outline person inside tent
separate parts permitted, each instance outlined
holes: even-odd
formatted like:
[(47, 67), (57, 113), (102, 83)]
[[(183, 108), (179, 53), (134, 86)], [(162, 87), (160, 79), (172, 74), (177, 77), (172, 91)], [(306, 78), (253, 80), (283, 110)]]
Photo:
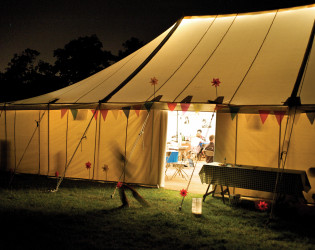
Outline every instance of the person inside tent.
[(203, 148), (203, 144), (205, 140), (203, 136), (202, 135), (202, 130), (198, 128), (196, 136), (191, 139), (191, 144), (192, 152), (196, 154), (198, 160), (202, 152)]
[[(209, 137), (210, 143), (205, 147), (205, 151), (208, 152), (206, 151), (210, 151), (214, 152), (214, 145), (215, 147), (214, 141), (214, 137), (215, 139), (214, 135), (210, 135)], [(213, 161), (213, 157), (214, 159), (213, 152), (211, 156), (211, 154), (207, 155), (207, 153), (205, 153), (206, 161), (208, 163), (214, 162)]]

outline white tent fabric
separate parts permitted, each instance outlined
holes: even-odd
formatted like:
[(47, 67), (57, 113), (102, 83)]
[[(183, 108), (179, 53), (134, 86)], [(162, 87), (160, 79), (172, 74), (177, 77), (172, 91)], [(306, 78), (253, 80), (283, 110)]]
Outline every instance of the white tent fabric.
[[(311, 33), (315, 16), (315, 7), (309, 6), (302, 8), (278, 10), (265, 12), (217, 16), (185, 17), (147, 45), (128, 57), (106, 69), (78, 83), (63, 89), (41, 96), (11, 103), (20, 105), (39, 104), (46, 104), (54, 100), (56, 104), (87, 104), (96, 103), (107, 98), (106, 103), (141, 103), (151, 100), (154, 96), (163, 95), (159, 102), (180, 102), (188, 96), (192, 96), (191, 103), (207, 103), (215, 100), (217, 96), (224, 96), (223, 104), (240, 105), (282, 105), (290, 95), (299, 71)], [(312, 72), (308, 70), (303, 88), (302, 95), (307, 95), (311, 86)], [(211, 85), (212, 78), (219, 78), (222, 83), (217, 89)], [(154, 76), (158, 79), (155, 93), (150, 81)], [(123, 82), (123, 87), (116, 92), (115, 89)], [(307, 103), (314, 101), (310, 96)]]
[[(215, 107), (223, 109), (218, 111), (217, 122), (215, 160), (222, 161), (225, 157), (230, 163), (272, 167), (279, 167), (279, 150), (287, 141), (284, 121), (291, 117), (288, 112), (293, 102), (287, 102), (288, 98), (300, 97), (300, 103), (296, 101), (297, 111), (291, 139), (294, 145), (286, 164), (290, 168), (309, 170), (315, 160), (310, 150), (315, 137), (313, 130), (313, 120), (309, 120), (309, 114), (315, 112), (315, 70), (315, 54), (312, 42), (314, 37), (315, 5), (294, 8), (251, 13), (210, 16), (194, 16), (182, 18), (161, 35), (131, 55), (98, 73), (66, 88), (33, 98), (1, 104), (0, 129), (1, 151), (1, 166), (19, 166), (20, 172), (43, 173), (51, 175), (56, 171), (63, 171), (79, 144), (83, 148), (77, 155), (67, 173), (68, 177), (89, 178), (82, 164), (93, 157), (93, 179), (104, 179), (103, 165), (109, 165), (111, 173), (107, 173), (106, 180), (118, 181), (120, 172), (113, 169), (119, 164), (109, 152), (113, 142), (117, 143), (120, 151), (124, 151), (125, 142), (123, 135), (128, 132), (128, 142), (135, 142), (145, 119), (145, 114), (151, 113), (142, 143), (138, 144), (136, 151), (139, 168), (128, 177), (128, 182), (163, 185), (163, 172), (165, 153), (166, 123), (167, 119), (165, 110), (170, 109), (170, 104), (174, 104), (175, 110), (213, 111)], [(94, 119), (90, 111), (82, 121), (69, 113), (82, 113), (87, 109), (105, 111), (109, 114), (106, 119), (100, 115)], [(130, 121), (123, 116), (117, 120), (117, 113), (126, 108), (130, 109)], [(29, 145), (29, 139), (37, 127), (33, 120), (39, 121), (43, 114), (40, 128)], [(268, 119), (262, 123), (259, 111), (271, 111)], [(282, 123), (277, 120), (279, 111), (284, 112)], [(211, 82), (216, 78), (220, 80), (220, 85), (216, 87)], [(63, 110), (68, 110), (68, 119), (62, 118)], [(310, 176), (311, 185), (315, 188), (315, 178)], [(153, 77), (159, 81), (153, 87), (151, 83)], [(82, 132), (89, 127), (88, 136)], [(141, 116), (135, 115), (137, 110), (141, 110)], [(127, 156), (132, 146), (128, 143)], [(303, 157), (303, 165), (297, 162)], [(84, 135), (87, 139), (80, 143)], [(93, 120), (90, 127), (87, 122)], [(23, 155), (27, 146), (29, 150)], [(297, 88), (296, 96), (293, 90)]]

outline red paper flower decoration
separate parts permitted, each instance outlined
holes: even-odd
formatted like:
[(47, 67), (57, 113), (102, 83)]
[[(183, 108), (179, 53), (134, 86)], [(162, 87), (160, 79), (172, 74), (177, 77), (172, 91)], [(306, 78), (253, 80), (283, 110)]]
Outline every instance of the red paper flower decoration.
[(91, 163), (90, 162), (86, 162), (88, 163), (85, 163), (86, 167), (87, 170), (88, 168), (88, 171), (91, 167)]
[(150, 80), (151, 85), (156, 85), (158, 83), (158, 79), (155, 77), (151, 78), (151, 82)]
[(183, 189), (181, 190), (180, 191), (180, 195), (184, 197), (187, 196), (187, 192), (188, 194), (187, 190)]
[(123, 184), (122, 182), (118, 182), (117, 185), (118, 188), (121, 188)]
[(255, 205), (256, 205), (256, 208), (262, 211), (265, 211), (269, 209), (269, 203), (265, 201), (261, 200), (259, 201), (257, 201)]
[(220, 82), (219, 78), (213, 78), (213, 81), (211, 82), (212, 84), (212, 86), (218, 87), (219, 86), (221, 82)]
[(59, 177), (59, 172), (57, 170), (55, 173), (55, 177), (59, 178), (57, 177)]

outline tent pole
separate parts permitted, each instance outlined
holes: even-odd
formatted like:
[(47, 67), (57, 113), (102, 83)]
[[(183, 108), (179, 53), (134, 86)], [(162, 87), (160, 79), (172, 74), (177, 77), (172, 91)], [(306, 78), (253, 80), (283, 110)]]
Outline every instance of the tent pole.
[(16, 111), (15, 109), (14, 124), (14, 158), (15, 163), (14, 165), (16, 169), (17, 158), (16, 160)]
[(66, 150), (65, 154), (66, 152), (65, 159), (65, 169), (64, 173), (65, 172), (67, 167), (68, 158), (67, 154), (68, 156), (68, 150), (67, 152), (68, 146), (68, 134), (69, 124), (68, 126), (69, 118), (69, 111), (67, 112), (67, 116), (66, 131), (66, 148), (65, 152)]
[(47, 151), (48, 149), (47, 156), (47, 162), (48, 160), (47, 165), (48, 167), (47, 172), (47, 176), (49, 175), (50, 169), (50, 114), (49, 103), (48, 105), (48, 118), (47, 131), (48, 129), (47, 136), (48, 137), (47, 140), (48, 138), (47, 143)]
[[(101, 132), (101, 112), (99, 109), (100, 114), (99, 115), (99, 120), (98, 137), (97, 150), (96, 154), (97, 152), (96, 163), (94, 164), (94, 168), (95, 168), (96, 165), (98, 170), (99, 168), (99, 162), (100, 152), (100, 148)], [(94, 170), (93, 168), (93, 180), (94, 178)]]
[[(41, 167), (40, 162), (40, 150), (41, 146), (40, 141), (40, 123), (38, 123), (38, 175), (40, 175), (40, 171)], [(38, 115), (39, 121), (40, 119), (40, 112), (41, 112), (39, 109)]]
[(237, 161), (237, 144), (238, 130), (238, 114), (236, 114), (236, 134), (235, 139), (236, 137), (235, 144), (235, 154), (234, 165), (236, 165)]
[[(273, 197), (273, 202), (271, 207), (270, 218), (271, 219), (273, 215), (274, 204), (277, 193), (277, 190), (279, 182), (281, 182), (282, 172), (280, 170), (284, 170), (289, 148), (292, 134), (293, 130), (296, 113), (297, 108), (296, 106), (294, 107), (289, 107), (287, 120), (286, 124), (285, 131), (283, 138), (282, 147), (281, 144), (281, 124), (280, 122), (279, 131), (279, 141), (278, 162), (278, 169), (279, 169), (278, 173), (277, 174)], [(288, 138), (287, 140), (285, 139)]]
[(123, 181), (125, 184), (125, 175), (127, 162), (126, 158), (127, 160), (127, 148), (128, 132), (129, 118), (129, 114), (127, 117), (126, 129), (125, 134), (125, 150), (124, 155), (125, 153), (124, 160), (124, 168), (123, 172), (124, 174)]
[(152, 112), (152, 126), (151, 141), (151, 145), (150, 160), (150, 173), (148, 174), (152, 173), (153, 152), (153, 148), (154, 132), (154, 117), (155, 119), (154, 113), (154, 109)]
[(306, 50), (300, 67), (296, 81), (290, 97), (288, 98), (284, 104), (284, 105), (288, 105), (290, 107), (292, 106), (301, 105), (301, 103), (300, 99), (297, 95), (300, 87), (307, 63), (311, 52), (315, 34), (315, 21), (314, 21), (312, 29), (310, 35)]
[[(92, 181), (93, 180), (94, 180), (95, 169), (96, 159), (97, 143), (97, 138), (98, 124), (96, 119), (95, 126), (95, 136), (94, 151), (93, 167)], [(96, 109), (95, 112), (101, 111), (99, 110), (97, 111)], [(100, 121), (100, 116), (99, 119)], [(96, 118), (97, 120), (97, 117)]]
[(6, 104), (4, 105), (4, 109), (5, 123), (5, 140), (7, 143), (7, 115)]

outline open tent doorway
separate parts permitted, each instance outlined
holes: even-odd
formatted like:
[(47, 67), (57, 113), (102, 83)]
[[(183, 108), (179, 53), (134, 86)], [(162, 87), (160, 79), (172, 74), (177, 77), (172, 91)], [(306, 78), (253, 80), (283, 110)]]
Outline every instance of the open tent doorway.
[[(216, 112), (194, 112), (172, 111), (168, 111), (168, 119), (166, 149), (165, 186), (166, 189), (177, 190), (186, 189), (190, 179), (191, 178), (188, 192), (204, 194), (208, 185), (202, 184), (199, 177), (199, 172), (202, 166), (207, 162), (203, 152), (197, 157), (196, 145), (200, 145), (203, 150), (209, 143), (210, 134), (215, 136), (216, 126)], [(201, 131), (202, 140), (197, 137), (198, 130)], [(196, 165), (195, 170), (194, 169), (193, 165)]]

